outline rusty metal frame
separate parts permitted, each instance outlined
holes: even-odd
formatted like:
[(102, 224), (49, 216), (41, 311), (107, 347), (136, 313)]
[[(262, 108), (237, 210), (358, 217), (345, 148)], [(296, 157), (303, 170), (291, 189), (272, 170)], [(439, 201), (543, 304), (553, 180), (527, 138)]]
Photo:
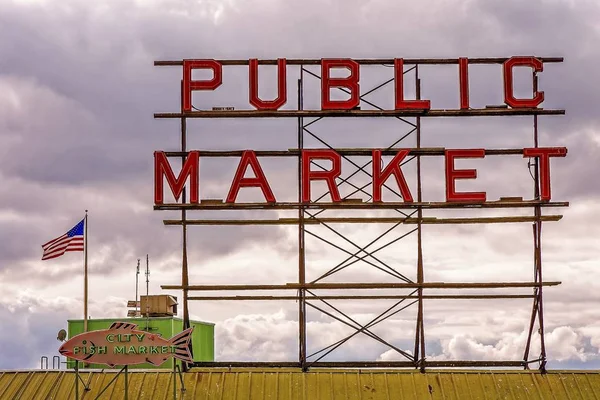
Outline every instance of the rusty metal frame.
[[(388, 80), (359, 96), (361, 101), (371, 106), (373, 110), (328, 111), (303, 109), (304, 77), (321, 78), (305, 67), (320, 64), (321, 60), (311, 59), (288, 60), (288, 66), (300, 66), (300, 76), (297, 83), (298, 110), (266, 111), (243, 110), (227, 111), (194, 110), (190, 112), (154, 113), (156, 119), (176, 118), (181, 120), (181, 150), (166, 152), (167, 157), (186, 157), (187, 118), (297, 118), (297, 149), (256, 151), (258, 157), (296, 157), (298, 161), (298, 202), (228, 204), (219, 199), (203, 200), (198, 204), (186, 204), (186, 192), (184, 188), (181, 203), (155, 205), (155, 210), (177, 210), (181, 212), (181, 220), (164, 220), (164, 224), (182, 226), (182, 285), (162, 285), (164, 290), (183, 290), (183, 311), (184, 329), (189, 326), (188, 301), (221, 301), (288, 300), (298, 302), (299, 332), (298, 362), (199, 362), (192, 365), (205, 367), (238, 366), (258, 367), (263, 366), (297, 367), (307, 370), (312, 367), (400, 367), (417, 368), (424, 372), (427, 367), (522, 367), (529, 370), (531, 363), (539, 363), (539, 369), (544, 372), (547, 358), (544, 337), (543, 303), (542, 290), (544, 286), (554, 286), (561, 283), (542, 281), (541, 232), (542, 222), (559, 221), (563, 215), (542, 215), (542, 207), (567, 207), (570, 203), (541, 201), (539, 167), (534, 163), (534, 199), (508, 198), (482, 203), (466, 203), (422, 202), (421, 157), (444, 155), (445, 148), (421, 148), (421, 117), (456, 117), (532, 115), (534, 128), (534, 146), (538, 147), (538, 115), (563, 115), (565, 110), (543, 109), (512, 109), (504, 107), (488, 107), (484, 109), (452, 110), (386, 110), (364, 98), (393, 81)], [(187, 225), (298, 225), (298, 282), (281, 285), (190, 285), (188, 276)], [(422, 234), (423, 224), (473, 224), (478, 223), (532, 223), (534, 248), (534, 282), (427, 282), (424, 275)], [(533, 299), (533, 304), (527, 342), (522, 360), (484, 361), (465, 360), (429, 361), (425, 359), (424, 301), (437, 299)], [(361, 192), (371, 196), (364, 190), (369, 184), (360, 187), (349, 181), (354, 175), (363, 173), (370, 176), (366, 169), (372, 161), (360, 166), (349, 157), (371, 155), (371, 148), (340, 149), (331, 146), (308, 127), (327, 117), (378, 117), (395, 118), (412, 128), (387, 148), (382, 150), (382, 155), (394, 155), (398, 150), (397, 145), (408, 137), (415, 136), (416, 148), (411, 149), (406, 163), (416, 160), (417, 180), (417, 200), (411, 203), (397, 202), (373, 203), (358, 201), (350, 196)], [(301, 157), (306, 133), (326, 148), (334, 150), (356, 168), (350, 175), (338, 177), (338, 186), (348, 185), (355, 190), (338, 203), (321, 202), (328, 192), (309, 203), (302, 203)], [(360, 333), (393, 349), (407, 360), (403, 361), (321, 361), (329, 354)], [(353, 333), (311, 354), (307, 354), (307, 306), (353, 329)], [(414, 353), (400, 349), (372, 332), (370, 328), (416, 304)], [(306, 234), (347, 254), (346, 258), (315, 279), (306, 281)], [(411, 279), (378, 258), (376, 253), (404, 238), (417, 233), (417, 254), (416, 277)], [(186, 212), (198, 210), (298, 210), (298, 218), (258, 219), (189, 219)], [(459, 208), (533, 208), (533, 216), (454, 218), (423, 217), (424, 210), (453, 209)], [(323, 280), (358, 262), (362, 262), (398, 279), (393, 283), (328, 283)], [(377, 299), (396, 300), (393, 305), (366, 324), (360, 324), (338, 306), (332, 305), (331, 300), (372, 300)], [(365, 245), (355, 243), (330, 225), (349, 223), (393, 224), (390, 228)], [(533, 294), (423, 294), (427, 289), (479, 289), (532, 288)], [(414, 72), (416, 99), (420, 99), (421, 85), (419, 65), (458, 64), (458, 59), (405, 59), (404, 64), (411, 65), (403, 74)], [(400, 215), (396, 217), (327, 217), (321, 215), (330, 210), (365, 210), (369, 209), (394, 210)], [(223, 295), (189, 296), (189, 291), (241, 291), (269, 290), (293, 290), (296, 295)], [(314, 291), (319, 290), (376, 290), (385, 289), (410, 290), (407, 294), (321, 295)], [(325, 228), (354, 249), (349, 250), (309, 230), (307, 226)], [(536, 320), (541, 341), (541, 354), (531, 360), (529, 353)], [(200, 150), (200, 157), (239, 157), (243, 151), (214, 151)], [(486, 149), (485, 155), (523, 155), (522, 149)], [(501, 64), (506, 58), (469, 58), (469, 64)], [(381, 244), (384, 238), (398, 227), (411, 224), (416, 227)], [(393, 64), (393, 59), (355, 59), (362, 65), (380, 65)], [(222, 65), (248, 65), (248, 60), (219, 60)], [(156, 66), (181, 66), (183, 61), (155, 61)], [(545, 62), (563, 62), (561, 57), (539, 58)], [(276, 60), (259, 60), (260, 65), (276, 65)], [(537, 89), (537, 76), (534, 72), (534, 93)], [(400, 197), (398, 192), (385, 185), (388, 190)], [(326, 169), (316, 162), (311, 162), (318, 168)], [(305, 117), (315, 119), (305, 124)], [(405, 118), (414, 118), (414, 123)]]

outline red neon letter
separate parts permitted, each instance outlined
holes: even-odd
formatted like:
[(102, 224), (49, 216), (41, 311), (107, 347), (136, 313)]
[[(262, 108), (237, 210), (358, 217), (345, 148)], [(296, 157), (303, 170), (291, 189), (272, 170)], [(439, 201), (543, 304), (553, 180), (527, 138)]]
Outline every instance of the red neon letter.
[[(321, 87), (322, 93), (321, 102), (321, 110), (346, 110), (355, 108), (360, 104), (359, 91), (359, 64), (352, 60), (336, 59), (338, 60), (323, 59), (321, 62)], [(349, 89), (350, 93), (350, 99), (338, 101), (330, 100), (330, 89), (333, 87), (343, 87)], [(330, 78), (330, 68), (346, 68), (350, 71), (350, 75), (345, 78)]]
[(258, 95), (258, 59), (249, 59), (249, 98), (250, 104), (254, 106), (259, 110), (276, 110), (286, 103), (287, 99), (286, 76), (286, 59), (278, 59), (278, 96), (275, 100), (269, 101), (261, 100)]
[(559, 148), (525, 148), (523, 151), (523, 157), (539, 157), (540, 173), (541, 200), (548, 201), (551, 199), (551, 191), (550, 168), (550, 157), (565, 157), (567, 153), (567, 149), (564, 146)]
[(534, 57), (513, 57), (504, 62), (503, 66), (504, 80), (504, 89), (505, 103), (513, 108), (535, 108), (544, 101), (544, 92), (536, 90), (532, 99), (515, 99), (513, 92), (513, 67), (518, 66), (530, 66), (535, 72), (539, 72), (543, 71), (543, 63), (538, 59)]
[(468, 67), (468, 58), (459, 58), (459, 75), (460, 97), (460, 107), (463, 111), (469, 109), (469, 90)]
[[(341, 174), (341, 158), (339, 154), (332, 150), (302, 150), (302, 202), (311, 202), (310, 181), (315, 180), (325, 180), (327, 184), (333, 202), (339, 202), (341, 199), (335, 180)], [(310, 164), (313, 159), (322, 159), (331, 160), (332, 164), (332, 169), (327, 171), (311, 171)]]
[(158, 151), (154, 153), (155, 159), (155, 183), (154, 204), (163, 204), (163, 175), (166, 179), (177, 202), (182, 192), (188, 175), (190, 179), (190, 203), (197, 204), (199, 201), (199, 151), (190, 151), (181, 169), (179, 176), (176, 179), (168, 160), (164, 152)]
[[(183, 112), (192, 111), (192, 91), (199, 90), (215, 90), (222, 82), (222, 67), (220, 63), (214, 60), (183, 60)], [(205, 81), (198, 81), (192, 80), (192, 69), (212, 69), (214, 75), (212, 80)]]
[(474, 169), (470, 169), (456, 170), (454, 164), (454, 158), (485, 158), (485, 149), (459, 149), (457, 150), (445, 150), (446, 176), (446, 200), (449, 202), (458, 202), (462, 201), (473, 202), (482, 202), (486, 201), (486, 192), (456, 192), (456, 179), (475, 179), (477, 176), (477, 171)]
[(372, 151), (373, 169), (373, 202), (381, 202), (381, 187), (389, 177), (393, 174), (398, 185), (402, 196), (405, 202), (413, 202), (413, 199), (406, 181), (400, 167), (400, 164), (409, 153), (409, 150), (400, 150), (385, 168), (381, 172), (381, 151), (376, 149)]
[(403, 59), (394, 59), (394, 71), (395, 93), (395, 110), (404, 109), (417, 109), (426, 110), (430, 109), (430, 100), (404, 100), (403, 83)]
[[(260, 165), (254, 151), (246, 150), (243, 153), (228, 195), (226, 201), (228, 203), (234, 203), (240, 188), (243, 187), (260, 187), (267, 202), (276, 202), (276, 200)], [(251, 178), (243, 178), (249, 164), (252, 169), (255, 177)]]

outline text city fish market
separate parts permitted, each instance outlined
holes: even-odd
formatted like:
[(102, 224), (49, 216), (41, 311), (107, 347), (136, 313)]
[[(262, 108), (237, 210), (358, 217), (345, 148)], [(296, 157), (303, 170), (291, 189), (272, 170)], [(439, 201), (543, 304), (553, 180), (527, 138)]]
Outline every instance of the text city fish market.
[[(160, 151), (155, 152), (155, 188), (154, 201), (156, 205), (164, 204), (164, 181), (166, 180), (175, 199), (179, 199), (189, 177), (189, 203), (198, 204), (200, 199), (199, 164), (201, 151), (189, 151), (177, 178), (165, 153)], [(341, 173), (341, 155), (334, 150), (324, 149), (301, 150), (301, 192), (302, 202), (311, 202), (311, 181), (326, 181), (333, 203), (342, 201), (336, 182)], [(486, 202), (486, 192), (457, 192), (456, 181), (462, 179), (474, 179), (478, 176), (476, 169), (456, 169), (455, 159), (464, 159), (485, 158), (486, 149), (446, 149), (444, 151), (445, 161), (446, 202)], [(244, 150), (242, 154), (226, 199), (226, 203), (235, 203), (240, 188), (256, 187), (260, 189), (267, 203), (276, 203), (276, 199), (255, 152), (251, 150)], [(408, 149), (400, 149), (383, 169), (380, 149), (372, 149), (372, 194), (374, 202), (382, 202), (382, 187), (393, 175), (404, 202), (414, 202), (413, 198), (401, 168), (401, 164), (412, 151)], [(550, 147), (548, 148), (523, 148), (522, 155), (527, 158), (537, 157), (540, 174), (540, 197), (542, 201), (549, 201), (551, 197), (550, 172), (550, 157), (565, 157), (567, 152), (566, 147)], [(324, 160), (330, 161), (332, 166), (329, 170), (311, 170), (311, 161)], [(255, 176), (244, 177), (249, 166)]]
[[(129, 343), (136, 343), (135, 339), (137, 339), (137, 343), (142, 343), (146, 334), (110, 334), (106, 336), (106, 341), (109, 343), (116, 343), (112, 347), (112, 354), (166, 354), (175, 353), (176, 350), (176, 346), (157, 346), (135, 345)], [(73, 354), (83, 354), (87, 355), (102, 354), (107, 354), (108, 346), (97, 346), (92, 344), (88, 346), (86, 340), (82, 341), (83, 346), (73, 346)]]
[[(141, 345), (137, 346), (131, 345), (122, 345), (120, 346), (114, 346), (112, 350), (112, 354), (172, 354), (176, 352), (176, 346), (149, 346)], [(93, 346), (75, 346), (73, 349), (73, 354), (77, 355), (78, 354), (92, 355), (97, 354), (107, 354), (108, 346)]]

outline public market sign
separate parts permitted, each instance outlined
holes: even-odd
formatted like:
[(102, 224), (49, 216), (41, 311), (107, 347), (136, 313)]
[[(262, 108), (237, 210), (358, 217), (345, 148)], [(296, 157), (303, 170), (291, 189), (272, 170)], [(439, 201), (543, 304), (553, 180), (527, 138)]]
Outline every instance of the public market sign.
[[(361, 101), (360, 72), (361, 64), (377, 64), (368, 60), (334, 59), (308, 60), (251, 60), (220, 61), (208, 59), (161, 63), (157, 65), (181, 65), (183, 74), (181, 83), (182, 97), (181, 112), (157, 116), (161, 118), (297, 117), (346, 116), (458, 116), (481, 115), (533, 115), (561, 110), (544, 110), (538, 107), (544, 100), (544, 92), (537, 88), (537, 74), (543, 71), (544, 61), (554, 62), (563, 60), (546, 59), (529, 56), (520, 56), (503, 59), (470, 59), (466, 58), (434, 60), (425, 64), (457, 64), (458, 90), (458, 108), (452, 110), (432, 109), (430, 99), (406, 99), (404, 92), (404, 66), (412, 61), (399, 58), (387, 60), (393, 68), (394, 110), (358, 110)], [(206, 152), (192, 150), (181, 153), (182, 165), (178, 176), (173, 170), (166, 151), (154, 152), (154, 206), (164, 205), (164, 181), (168, 184), (172, 197), (178, 201), (189, 178), (186, 204), (197, 204), (201, 202), (199, 165)], [(317, 181), (326, 182), (332, 203), (342, 202), (336, 181), (341, 176), (342, 154), (334, 149), (323, 149), (298, 149), (286, 152), (300, 158), (301, 202), (305, 204), (312, 202), (311, 183)], [(218, 90), (223, 81), (223, 67), (227, 65), (248, 65), (249, 103), (254, 109), (237, 111), (230, 108), (199, 110), (192, 106), (192, 93), (204, 91), (203, 98), (209, 96), (206, 92)], [(423, 149), (404, 148), (388, 150), (372, 148), (362, 155), (371, 156), (372, 196), (373, 203), (383, 202), (381, 194), (382, 187), (392, 176), (405, 203), (412, 203), (414, 198), (401, 167), (411, 156), (423, 154)], [(321, 110), (279, 110), (287, 101), (287, 70), (290, 65), (304, 65), (307, 61), (309, 65), (321, 64)], [(485, 191), (457, 191), (457, 181), (477, 179), (477, 169), (457, 169), (454, 162), (459, 159), (482, 159), (495, 152), (485, 149), (443, 149), (439, 152), (445, 159), (445, 201), (449, 203), (480, 203), (488, 201)], [(471, 63), (502, 64), (504, 106), (494, 109), (472, 109), (469, 100), (469, 67)], [(242, 188), (258, 188), (262, 193), (265, 204), (277, 204), (276, 196), (254, 150), (239, 151), (240, 160), (225, 200), (229, 205), (234, 203)], [(557, 157), (566, 157), (566, 147), (539, 147), (535, 146), (498, 154), (518, 154), (525, 158), (536, 158), (540, 171), (540, 201), (551, 201), (550, 160)], [(278, 93), (276, 99), (261, 99), (258, 92), (258, 64), (276, 65)], [(517, 97), (514, 88), (514, 72), (519, 66), (533, 71), (533, 92), (530, 98)], [(332, 100), (330, 91), (335, 88), (341, 89), (350, 95), (347, 100)], [(331, 168), (317, 171), (310, 165), (319, 160), (330, 162)], [(210, 79), (193, 79), (192, 71), (205, 70), (211, 73)], [(332, 77), (332, 71), (341, 69), (348, 71), (345, 77)], [(392, 160), (383, 168), (382, 155), (393, 156)], [(249, 167), (252, 176), (245, 176)]]
[(104, 364), (112, 367), (148, 363), (157, 366), (161, 365), (171, 357), (176, 358), (189, 363), (193, 362), (189, 347), (193, 327), (185, 330), (170, 339), (163, 338), (159, 335), (136, 329), (138, 325), (124, 322), (115, 322), (108, 329), (86, 332), (75, 336), (63, 344), (59, 349), (59, 353), (71, 359), (96, 364)]

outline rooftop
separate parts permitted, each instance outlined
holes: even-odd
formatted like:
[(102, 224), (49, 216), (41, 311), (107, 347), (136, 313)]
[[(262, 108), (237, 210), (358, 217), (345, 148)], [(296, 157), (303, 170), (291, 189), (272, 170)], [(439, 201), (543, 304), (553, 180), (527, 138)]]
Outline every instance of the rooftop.
[[(411, 370), (363, 370), (315, 369), (305, 373), (295, 369), (255, 369), (251, 368), (223, 369), (195, 368), (183, 375), (186, 390), (182, 399), (305, 399), (316, 400), (359, 399), (363, 400), (444, 399), (466, 400), (471, 399), (600, 399), (600, 371), (549, 371), (543, 374), (538, 371), (440, 370), (431, 370), (425, 373)], [(23, 370), (19, 371), (0, 371), (0, 399), (68, 399), (74, 397), (75, 372), (71, 371), (43, 370)], [(173, 373), (165, 370), (137, 370), (128, 373), (129, 399), (171, 399), (173, 392)], [(115, 376), (116, 371), (86, 371), (81, 373), (82, 382), (89, 382), (90, 390), (84, 398), (94, 399)], [(122, 399), (124, 391), (124, 377), (122, 373), (104, 393), (101, 399)], [(80, 397), (83, 393), (83, 384), (79, 383)], [(180, 381), (176, 379), (179, 400)]]

